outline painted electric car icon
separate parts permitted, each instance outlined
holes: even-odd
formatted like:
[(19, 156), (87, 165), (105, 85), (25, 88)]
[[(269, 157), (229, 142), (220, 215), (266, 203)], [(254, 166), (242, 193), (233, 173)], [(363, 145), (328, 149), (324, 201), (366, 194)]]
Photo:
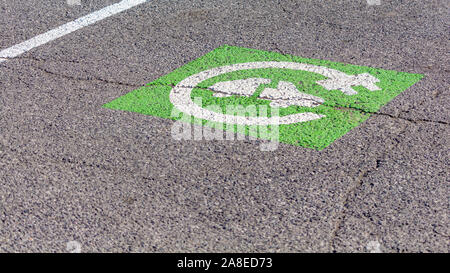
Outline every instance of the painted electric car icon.
[[(175, 107), (182, 112), (198, 118), (216, 122), (224, 122), (227, 120), (233, 120), (233, 123), (241, 125), (273, 125), (297, 123), (310, 121), (324, 117), (324, 115), (317, 114), (310, 112), (300, 113), (279, 117), (275, 117), (271, 118), (267, 117), (239, 117), (241, 118), (230, 117), (225, 114), (212, 111), (202, 108), (191, 100), (191, 92), (193, 88), (202, 82), (216, 76), (227, 73), (244, 70), (270, 68), (298, 70), (321, 74), (329, 79), (316, 82), (327, 90), (338, 90), (347, 95), (353, 95), (358, 93), (351, 87), (361, 85), (371, 91), (381, 90), (375, 83), (380, 81), (370, 74), (364, 73), (356, 75), (348, 75), (340, 71), (326, 67), (302, 63), (292, 62), (248, 62), (213, 68), (190, 76), (183, 80), (172, 89), (170, 95), (170, 100)], [(323, 103), (323, 99), (316, 96), (298, 92), (291, 82), (280, 81), (277, 89), (270, 88), (266, 88), (259, 97), (273, 99), (270, 105), (276, 107), (286, 107), (292, 105), (306, 106), (313, 107)], [(220, 82), (210, 88), (219, 91), (216, 95), (220, 97), (231, 96), (235, 92), (238, 94), (251, 95), (260, 84), (267, 83), (268, 79), (257, 79), (259, 78), (226, 82)]]
[[(173, 120), (190, 124), (194, 123), (229, 131), (238, 132), (243, 125), (246, 129), (244, 134), (249, 134), (256, 125), (258, 130), (264, 127), (277, 126), (279, 130), (279, 142), (321, 150), (356, 127), (361, 124), (388, 102), (420, 80), (424, 75), (377, 68), (302, 57), (274, 52), (224, 45), (184, 65), (140, 88), (103, 105), (107, 108), (134, 112)], [(227, 111), (232, 107), (258, 108), (256, 114), (248, 111), (244, 114)]]
[[(293, 83), (286, 81), (279, 81), (277, 88), (265, 88), (257, 97), (260, 99), (272, 101), (268, 104), (272, 107), (277, 107), (284, 108), (293, 105), (307, 107), (316, 107), (325, 101), (322, 98), (299, 91)], [(232, 81), (220, 82), (213, 85), (209, 88), (214, 92), (213, 96), (223, 98), (223, 97), (238, 96), (253, 96), (261, 84), (271, 84), (271, 79), (257, 78), (250, 78), (248, 79), (236, 80)]]

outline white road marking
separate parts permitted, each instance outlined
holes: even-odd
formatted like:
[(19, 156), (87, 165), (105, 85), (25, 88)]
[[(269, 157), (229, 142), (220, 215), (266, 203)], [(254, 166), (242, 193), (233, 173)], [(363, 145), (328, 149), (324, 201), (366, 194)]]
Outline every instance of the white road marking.
[[(294, 105), (308, 107), (316, 107), (325, 101), (323, 99), (306, 93), (300, 92), (293, 83), (284, 81), (279, 81), (277, 88), (265, 88), (257, 98), (271, 101), (270, 106), (273, 107), (287, 107)], [(220, 98), (233, 96), (242, 96), (249, 97), (253, 95), (261, 84), (269, 84), (272, 80), (263, 78), (249, 78), (245, 79), (235, 80), (223, 82), (219, 82), (209, 87), (214, 92), (220, 92), (218, 93), (213, 93), (212, 97), (218, 97)]]
[(351, 86), (362, 86), (372, 91), (377, 91), (382, 90), (374, 83), (380, 82), (380, 80), (373, 76), (367, 73), (363, 73), (361, 74), (341, 77), (341, 76), (325, 80), (318, 81), (317, 83), (323, 87), (328, 90), (338, 90), (342, 91), (345, 95), (353, 95), (358, 93)]
[(259, 96), (259, 98), (271, 100), (270, 107), (288, 107), (292, 105), (307, 107), (315, 107), (323, 103), (324, 101), (322, 98), (305, 93), (299, 91), (293, 83), (284, 81), (279, 81), (277, 88), (265, 88)]
[(251, 96), (261, 84), (267, 84), (271, 82), (271, 79), (257, 78), (247, 78), (249, 79), (236, 80), (223, 82), (219, 82), (211, 86), (210, 89), (221, 93), (214, 93), (213, 96), (216, 97), (226, 97), (234, 95), (247, 96)]
[(300, 113), (279, 117), (256, 117), (234, 116), (219, 113), (202, 108), (191, 100), (191, 92), (193, 88), (203, 81), (222, 74), (241, 70), (271, 68), (277, 68), (284, 69), (301, 70), (320, 74), (327, 77), (327, 80), (321, 80), (316, 83), (328, 90), (333, 90), (337, 89), (348, 95), (358, 94), (352, 87), (361, 85), (372, 91), (381, 90), (374, 84), (380, 80), (366, 73), (355, 75), (348, 75), (345, 73), (331, 68), (303, 63), (289, 62), (257, 62), (241, 63), (213, 68), (190, 76), (178, 83), (171, 91), (169, 98), (174, 107), (182, 112), (195, 117), (211, 121), (231, 124), (248, 125), (270, 125), (289, 124), (309, 121), (326, 117), (323, 115), (315, 114), (311, 112)]
[(45, 33), (36, 36), (28, 40), (1, 51), (0, 52), (0, 63), (12, 58), (16, 57), (34, 48), (42, 45), (64, 36), (82, 28), (124, 11), (144, 3), (149, 0), (122, 0), (124, 1), (111, 5), (87, 15), (53, 29)]

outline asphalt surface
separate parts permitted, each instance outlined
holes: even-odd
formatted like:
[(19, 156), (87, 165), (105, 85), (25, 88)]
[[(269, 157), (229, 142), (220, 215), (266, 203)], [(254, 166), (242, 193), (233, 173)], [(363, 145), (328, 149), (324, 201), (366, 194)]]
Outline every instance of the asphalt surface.
[[(94, 24), (0, 64), (0, 252), (67, 252), (66, 242), (77, 241), (85, 252), (368, 252), (376, 245), (381, 252), (448, 252), (450, 243), (449, 212), (449, 45), (449, 1), (381, 1), (381, 5), (367, 5), (366, 1), (152, 1)], [(172, 120), (101, 108), (105, 104), (181, 66), (224, 44), (273, 51), (300, 56), (423, 74), (424, 78), (390, 102), (376, 114), (322, 151), (281, 144), (275, 152), (261, 152), (257, 140), (235, 141), (174, 141), (171, 136)], [(84, 1), (81, 6), (69, 6), (63, 1), (0, 1), (0, 50), (118, 1)]]

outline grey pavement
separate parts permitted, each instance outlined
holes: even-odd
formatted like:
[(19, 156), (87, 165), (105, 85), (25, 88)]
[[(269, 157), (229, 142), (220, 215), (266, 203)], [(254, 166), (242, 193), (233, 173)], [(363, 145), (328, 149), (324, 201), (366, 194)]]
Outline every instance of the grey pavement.
[[(366, 1), (151, 1), (87, 27), (0, 64), (0, 252), (66, 252), (67, 241), (79, 241), (83, 252), (367, 252), (375, 242), (383, 252), (448, 252), (450, 243), (449, 212), (449, 38), (449, 1), (381, 1), (381, 5), (368, 5)], [(423, 74), (422, 80), (397, 97), (366, 121), (322, 151), (281, 144), (275, 152), (261, 152), (258, 140), (232, 141), (177, 141), (171, 138), (171, 120), (102, 108), (104, 104), (174, 70), (224, 44), (274, 51), (300, 56)], [(70, 6), (64, 1), (50, 4), (36, 1), (0, 1), (0, 45), (3, 49), (118, 1), (84, 1), (81, 6)]]

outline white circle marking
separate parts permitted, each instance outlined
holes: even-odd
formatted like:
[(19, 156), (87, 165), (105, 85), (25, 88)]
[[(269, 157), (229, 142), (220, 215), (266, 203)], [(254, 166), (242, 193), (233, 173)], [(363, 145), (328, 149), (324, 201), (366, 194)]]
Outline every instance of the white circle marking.
[(211, 121), (231, 124), (248, 125), (271, 125), (288, 124), (301, 122), (305, 122), (322, 118), (324, 115), (317, 114), (309, 112), (301, 113), (278, 117), (252, 117), (228, 115), (212, 111), (202, 108), (193, 102), (191, 98), (191, 91), (201, 82), (213, 77), (226, 73), (235, 71), (252, 69), (273, 68), (300, 70), (317, 73), (332, 79), (348, 78), (349, 75), (337, 70), (321, 66), (292, 62), (279, 62), (272, 61), (268, 62), (257, 62), (241, 63), (213, 68), (190, 76), (180, 82), (171, 90), (170, 97), (171, 103), (179, 110), (194, 117)]

